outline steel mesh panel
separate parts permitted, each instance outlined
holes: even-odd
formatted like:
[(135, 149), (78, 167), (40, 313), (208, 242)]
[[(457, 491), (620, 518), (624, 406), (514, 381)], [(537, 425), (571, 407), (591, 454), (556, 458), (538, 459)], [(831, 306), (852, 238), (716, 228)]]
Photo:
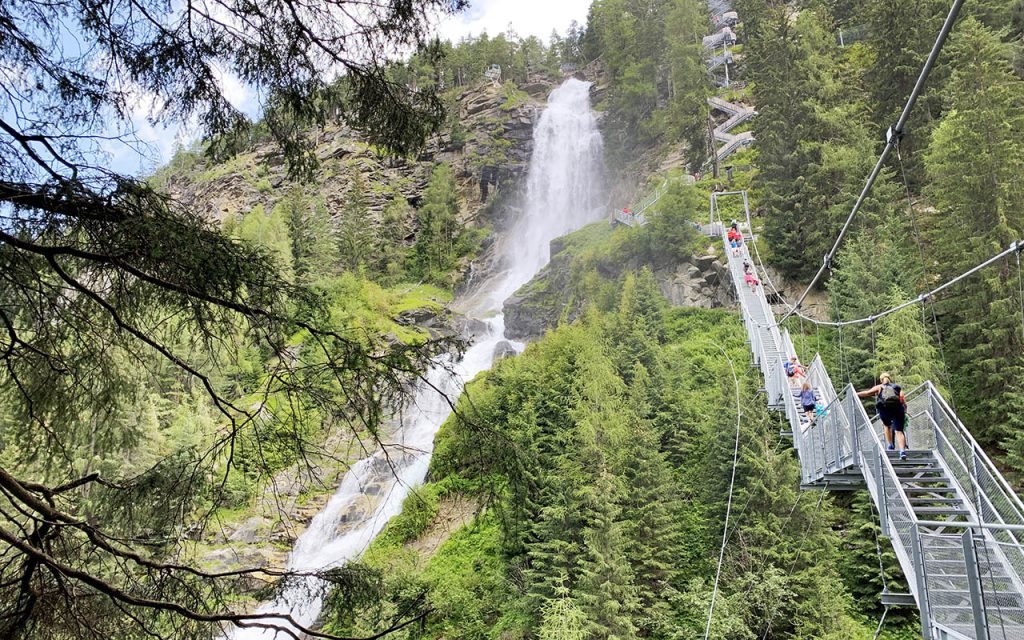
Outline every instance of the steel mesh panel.
[(1024, 595), (1021, 591), (1020, 583), (1013, 574), (1013, 568), (1006, 561), (1008, 547), (976, 534), (975, 539), (975, 551), (978, 562), (980, 583), (984, 607), (984, 613), (990, 638), (1001, 640), (1024, 640)]
[(921, 545), (927, 591), (927, 600), (932, 619), (937, 623), (957, 629), (969, 630), (968, 637), (975, 638), (975, 619), (969, 587), (965, 556), (960, 536), (952, 535), (920, 534)]

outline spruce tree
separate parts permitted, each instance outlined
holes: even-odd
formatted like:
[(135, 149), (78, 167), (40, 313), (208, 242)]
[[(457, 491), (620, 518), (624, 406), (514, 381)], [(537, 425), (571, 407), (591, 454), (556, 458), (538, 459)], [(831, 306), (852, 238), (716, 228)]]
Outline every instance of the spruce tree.
[(280, 209), (287, 223), (291, 240), (291, 245), (295, 274), (298, 281), (305, 284), (311, 284), (334, 273), (339, 267), (340, 258), (336, 230), (324, 204), (313, 200), (305, 195), (301, 187), (297, 186), (292, 188), (280, 202), (275, 205), (275, 210)]
[[(1024, 83), (1012, 70), (1009, 49), (996, 34), (972, 18), (965, 19), (949, 42), (952, 71), (947, 92), (950, 109), (935, 130), (925, 160), (930, 183), (926, 192), (937, 209), (931, 223), (930, 243), (939, 276), (946, 280), (987, 258), (1024, 234), (1024, 217), (1018, 207), (1024, 196), (1024, 114), (1018, 106), (1024, 102)], [(989, 269), (957, 287), (956, 297), (939, 305), (949, 342), (961, 347), (950, 351), (957, 403), (962, 418), (982, 442), (990, 444), (1019, 433), (1024, 425), (1017, 394), (1024, 367), (1016, 267), (1011, 261)]]
[[(868, 20), (869, 43), (873, 54), (871, 67), (866, 75), (871, 98), (872, 114), (877, 131), (884, 131), (896, 123), (917, 80), (949, 8), (949, 3), (942, 0), (869, 0), (862, 9)], [(943, 110), (941, 86), (948, 71), (943, 58), (931, 74), (926, 90), (919, 99), (907, 123), (900, 147), (912, 185), (919, 184), (921, 177), (919, 152), (927, 145), (928, 138), (938, 116)]]
[(404, 273), (404, 267), (408, 253), (406, 238), (410, 234), (409, 223), (412, 216), (412, 211), (406, 199), (400, 195), (396, 195), (385, 207), (381, 216), (381, 222), (377, 230), (375, 242), (376, 247), (375, 256), (376, 271), (392, 281), (400, 279)]
[(345, 201), (338, 215), (338, 231), (337, 235), (342, 263), (348, 271), (358, 271), (364, 267), (372, 249), (368, 209), (365, 196), (366, 187), (364, 179), (359, 171), (355, 171), (350, 180), (350, 188), (345, 197)]
[(454, 267), (456, 257), (454, 248), (457, 231), (457, 215), (460, 209), (454, 175), (447, 164), (439, 164), (434, 168), (416, 216), (418, 224), (414, 255), (421, 276), (430, 279), (437, 279)]
[[(942, 370), (937, 351), (930, 341), (929, 329), (922, 320), (920, 308), (914, 305), (881, 319), (877, 324), (877, 345), (874, 362), (875, 371), (889, 371), (906, 392), (926, 381), (931, 381), (938, 386), (942, 385)], [(898, 286), (894, 285), (890, 289), (890, 294), (887, 306), (892, 307), (906, 302), (907, 297)]]

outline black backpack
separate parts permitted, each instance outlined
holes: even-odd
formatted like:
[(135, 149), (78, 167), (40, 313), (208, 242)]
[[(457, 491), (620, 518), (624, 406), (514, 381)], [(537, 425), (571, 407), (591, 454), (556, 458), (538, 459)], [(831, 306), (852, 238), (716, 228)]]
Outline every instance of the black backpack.
[(900, 386), (888, 383), (883, 385), (878, 395), (877, 405), (882, 408), (893, 410), (897, 410), (902, 409), (902, 403), (900, 397)]

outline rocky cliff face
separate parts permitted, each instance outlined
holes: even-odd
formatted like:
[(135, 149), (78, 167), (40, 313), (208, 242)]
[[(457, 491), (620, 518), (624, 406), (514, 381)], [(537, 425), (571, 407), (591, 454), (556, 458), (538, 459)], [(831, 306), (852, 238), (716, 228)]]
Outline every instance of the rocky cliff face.
[[(562, 238), (551, 242), (551, 262), (533, 279), (506, 301), (504, 307), (506, 336), (512, 339), (526, 341), (538, 338), (561, 322), (571, 322), (577, 318), (589, 302), (577, 284), (572, 252), (567, 250)], [(672, 306), (711, 308), (733, 307), (736, 303), (726, 267), (714, 255), (690, 256), (681, 263), (656, 266), (652, 271), (662, 293)], [(604, 279), (616, 280), (626, 272), (648, 266), (637, 262), (617, 263), (612, 260), (596, 264), (597, 273)]]
[[(313, 184), (300, 185), (311, 195), (317, 194), (331, 212), (339, 211), (347, 199), (356, 173), (362, 176), (372, 226), (378, 223), (381, 210), (396, 195), (403, 197), (414, 207), (419, 203), (435, 162), (448, 162), (455, 171), (460, 190), (462, 224), (476, 224), (487, 203), (481, 199), (481, 178), (488, 178), (488, 201), (515, 191), (531, 157), (533, 122), (553, 85), (539, 77), (523, 87), (527, 90), (483, 83), (463, 91), (456, 97), (457, 127), (431, 140), (426, 150), (417, 158), (400, 158), (384, 155), (349, 129), (335, 125), (311, 133), (320, 167)], [(268, 212), (293, 185), (287, 178), (283, 154), (275, 145), (265, 143), (222, 164), (211, 164), (204, 158), (192, 158), (185, 166), (173, 166), (160, 172), (156, 178), (169, 195), (195, 208), (212, 220), (223, 221), (226, 217), (247, 213), (261, 204)]]

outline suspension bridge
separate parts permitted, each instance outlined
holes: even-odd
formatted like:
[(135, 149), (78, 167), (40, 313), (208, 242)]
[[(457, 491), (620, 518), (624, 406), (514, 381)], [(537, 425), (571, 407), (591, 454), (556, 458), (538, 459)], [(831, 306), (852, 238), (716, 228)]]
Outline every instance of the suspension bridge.
[[(799, 390), (790, 384), (782, 365), (797, 354), (788, 331), (780, 328), (762, 286), (750, 287), (744, 280), (744, 263), (755, 264), (748, 250), (753, 240), (745, 191), (712, 194), (710, 224), (704, 228), (708, 235), (721, 236), (753, 358), (763, 377), (768, 406), (785, 414), (801, 468), (801, 488), (815, 490), (867, 490), (877, 510), (881, 531), (890, 541), (909, 585), (909, 593), (882, 592), (882, 601), (885, 606), (916, 605), (920, 611), (923, 636), (928, 639), (1012, 640), (1024, 638), (1024, 505), (930, 380), (907, 393), (907, 432), (912, 447), (905, 461), (887, 449), (881, 422), (867, 414), (852, 385), (837, 390), (819, 354), (806, 369), (807, 377), (823, 410), (810, 422), (800, 407)], [(719, 214), (718, 199), (741, 196), (747, 216), (743, 243), (737, 250), (729, 246)]]

